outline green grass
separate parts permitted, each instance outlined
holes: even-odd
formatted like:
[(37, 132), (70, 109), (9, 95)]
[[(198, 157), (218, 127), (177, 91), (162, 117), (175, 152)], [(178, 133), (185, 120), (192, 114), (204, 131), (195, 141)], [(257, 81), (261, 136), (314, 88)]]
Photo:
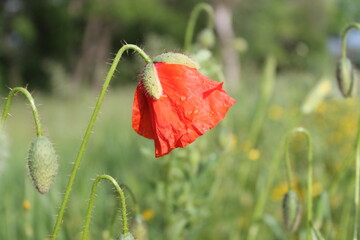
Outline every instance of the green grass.
[[(303, 203), (303, 219), (299, 231), (293, 234), (287, 233), (282, 223), (281, 202), (286, 177), (282, 148), (283, 139), (287, 132), (295, 127), (302, 126), (308, 129), (313, 138), (314, 160), (314, 223), (326, 239), (349, 239), (352, 235), (354, 208), (353, 204), (354, 174), (354, 150), (359, 104), (357, 100), (342, 100), (334, 86), (332, 92), (312, 113), (303, 116), (301, 107), (308, 93), (316, 85), (317, 77), (302, 73), (282, 73), (276, 80), (273, 96), (266, 110), (257, 145), (249, 148), (248, 137), (257, 104), (261, 85), (259, 75), (249, 76), (240, 91), (230, 93), (237, 101), (221, 124), (184, 149), (177, 149), (165, 158), (155, 159), (152, 141), (140, 137), (131, 129), (131, 108), (135, 86), (109, 90), (91, 137), (72, 192), (59, 239), (79, 239), (85, 220), (86, 210), (93, 179), (100, 174), (108, 174), (130, 187), (135, 194), (142, 210), (151, 209), (155, 215), (147, 223), (151, 239), (245, 239), (251, 226), (255, 207), (261, 193), (267, 192), (264, 213), (259, 221), (260, 232), (256, 239), (303, 239), (306, 231), (306, 145), (302, 138), (295, 138), (291, 146), (292, 165), (299, 193)], [(1, 198), (0, 213), (0, 239), (44, 239), (51, 233), (71, 169), (97, 97), (98, 92), (85, 91), (72, 98), (62, 99), (37, 93), (33, 95), (38, 106), (45, 135), (53, 142), (60, 158), (60, 169), (54, 185), (48, 195), (39, 195), (31, 184), (24, 165), (30, 143), (35, 136), (35, 130), (30, 109), (22, 96), (15, 97), (6, 126), (10, 156), (0, 161), (6, 161), (6, 166), (0, 175), (0, 194)], [(90, 231), (91, 239), (104, 239), (116, 207), (114, 193), (109, 184), (103, 182), (97, 195)], [(271, 172), (270, 166), (276, 159), (276, 153), (281, 157), (281, 163)], [(120, 233), (120, 219), (116, 222), (114, 238)], [(25, 211), (22, 205), (24, 200), (30, 201), (30, 209)], [(131, 217), (133, 217), (131, 198), (127, 197)], [(275, 180), (271, 183), (268, 178), (272, 173)]]

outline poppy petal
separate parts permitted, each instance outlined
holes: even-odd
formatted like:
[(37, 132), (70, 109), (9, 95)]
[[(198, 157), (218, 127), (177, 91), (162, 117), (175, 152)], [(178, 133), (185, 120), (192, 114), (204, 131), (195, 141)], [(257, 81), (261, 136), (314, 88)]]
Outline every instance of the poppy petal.
[(155, 99), (146, 93), (142, 80), (137, 87), (135, 93), (133, 107), (133, 127), (136, 132), (143, 136), (154, 140), (156, 157), (160, 157), (167, 154), (175, 148), (180, 147), (184, 147), (194, 141), (208, 130), (217, 125), (224, 117), (228, 110), (235, 102), (222, 88), (223, 83), (216, 82), (203, 75), (194, 68), (179, 64), (154, 63), (156, 70), (163, 89), (163, 94), (159, 99)]
[(140, 135), (147, 138), (152, 139), (154, 139), (154, 133), (152, 125), (150, 109), (149, 108), (148, 102), (144, 88), (142, 82), (140, 82), (136, 89), (134, 97), (134, 99), (132, 111), (132, 126), (135, 131)]
[(157, 158), (168, 153), (173, 149), (179, 147), (184, 147), (194, 141), (208, 130), (217, 125), (224, 117), (228, 110), (235, 101), (222, 88), (222, 83), (211, 80), (195, 69), (184, 65), (157, 63), (155, 65), (162, 85), (164, 94), (160, 99), (156, 100), (148, 98), (150, 105), (150, 112), (152, 112), (155, 145)]

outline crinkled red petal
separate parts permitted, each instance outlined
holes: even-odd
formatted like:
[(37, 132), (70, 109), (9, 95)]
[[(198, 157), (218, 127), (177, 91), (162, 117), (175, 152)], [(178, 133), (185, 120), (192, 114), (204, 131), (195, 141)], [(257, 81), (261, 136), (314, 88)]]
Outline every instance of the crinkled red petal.
[(155, 64), (163, 90), (163, 96), (157, 100), (147, 95), (141, 82), (136, 89), (133, 108), (133, 127), (136, 132), (141, 135), (148, 138), (154, 139), (156, 157), (160, 157), (167, 154), (173, 149), (179, 147), (184, 147), (194, 141), (208, 130), (217, 125), (224, 117), (228, 110), (235, 102), (222, 88), (222, 83), (211, 80), (195, 69), (183, 65), (173, 64), (157, 63)]

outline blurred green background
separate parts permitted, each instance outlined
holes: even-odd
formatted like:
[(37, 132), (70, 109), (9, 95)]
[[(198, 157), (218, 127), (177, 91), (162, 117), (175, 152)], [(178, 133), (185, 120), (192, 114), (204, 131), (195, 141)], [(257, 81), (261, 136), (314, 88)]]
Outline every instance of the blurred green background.
[[(124, 42), (138, 44), (153, 56), (165, 50), (182, 50), (185, 30), (190, 11), (199, 1), (191, 0), (176, 1), (172, 0), (108, 0), (104, 1), (98, 0), (67, 0), (37, 1), (5, 0), (0, 3), (0, 75), (2, 86), (15, 86), (28, 84), (31, 89), (40, 88), (49, 92), (66, 91), (57, 85), (75, 84), (81, 83), (92, 86), (101, 84), (107, 66), (103, 63), (110, 60)], [(308, 0), (292, 1), (282, 0), (268, 1), (262, 0), (246, 1), (235, 0), (217, 1), (203, 1), (213, 4), (219, 13), (223, 4), (227, 8), (232, 19), (231, 27), (233, 34), (232, 49), (239, 52), (243, 64), (260, 64), (267, 55), (271, 54), (275, 56), (281, 68), (320, 72), (326, 69), (330, 53), (327, 43), (331, 37), (338, 36), (345, 24), (360, 18), (359, 2), (350, 0), (338, 1), (315, 1)], [(141, 65), (137, 64), (135, 59), (132, 58), (121, 64), (128, 66), (122, 69), (122, 81), (114, 81), (114, 85), (133, 81)], [(203, 28), (207, 16), (202, 15), (197, 25), (198, 29)], [(64, 74), (64, 79), (60, 80), (58, 74)], [(217, 51), (222, 44), (217, 42)], [(222, 25), (217, 28), (222, 29), (228, 26)]]
[[(192, 46), (188, 53), (201, 63), (201, 71), (216, 80), (223, 80), (230, 95), (237, 101), (221, 124), (184, 149), (176, 149), (166, 158), (154, 159), (153, 142), (137, 135), (131, 128), (131, 107), (135, 86), (144, 64), (135, 53), (124, 54), (112, 82), (80, 168), (64, 219), (60, 239), (80, 239), (92, 182), (98, 174), (111, 174), (121, 183), (126, 183), (136, 195), (148, 228), (150, 239), (261, 239), (305, 239), (305, 221), (296, 233), (288, 233), (282, 224), (281, 200), (286, 191), (285, 172), (283, 164), (283, 137), (291, 128), (299, 126), (307, 127), (313, 137), (314, 157), (314, 225), (328, 239), (349, 239), (353, 229), (354, 145), (360, 104), (357, 97), (343, 101), (335, 83), (335, 65), (340, 53), (340, 33), (347, 23), (360, 21), (360, 1), (346, 0), (296, 0), (216, 0), (208, 1), (215, 9), (216, 41), (214, 47), (204, 48), (196, 35), (206, 26), (207, 16), (202, 13), (197, 23)], [(33, 94), (40, 113), (45, 135), (53, 141), (60, 158), (60, 169), (55, 184), (48, 195), (39, 195), (32, 186), (24, 166), (28, 148), (35, 134), (30, 108), (21, 95), (14, 99), (6, 125), (6, 136), (0, 139), (0, 239), (46, 239), (51, 233), (72, 166), (101, 86), (113, 57), (124, 43), (138, 44), (152, 57), (167, 51), (183, 52), (186, 26), (192, 9), (200, 0), (55, 0), (45, 1), (5, 0), (0, 2), (0, 95), (6, 97), (9, 87), (26, 86)], [(110, 186), (102, 182), (95, 205), (91, 229), (91, 239), (117, 239), (121, 226), (118, 216), (113, 234), (109, 233), (110, 222), (117, 207)], [(296, 186), (305, 208), (306, 180), (306, 146), (301, 137), (295, 138), (291, 149)], [(354, 31), (348, 43), (348, 53), (356, 67), (360, 62), (360, 37)], [(134, 219), (133, 204), (128, 196), (129, 219)], [(260, 216), (254, 214), (264, 200)], [(254, 226), (259, 228), (255, 236), (253, 231)]]

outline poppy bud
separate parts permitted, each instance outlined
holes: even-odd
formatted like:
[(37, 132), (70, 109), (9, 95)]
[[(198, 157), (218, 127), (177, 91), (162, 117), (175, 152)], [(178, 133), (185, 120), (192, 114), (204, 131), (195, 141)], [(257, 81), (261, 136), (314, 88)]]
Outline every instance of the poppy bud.
[(197, 63), (189, 57), (183, 54), (179, 53), (167, 52), (169, 53), (165, 53), (161, 54), (154, 58), (153, 63), (162, 62), (169, 64), (177, 64), (184, 65), (188, 67), (198, 69), (199, 67), (198, 63)]
[(289, 190), (285, 195), (283, 199), (283, 206), (282, 204), (284, 222), (286, 229), (290, 231), (290, 232), (294, 232), (298, 229), (300, 222), (301, 217), (302, 209), (300, 201), (296, 192), (292, 190)]
[(350, 97), (351, 97), (352, 93), (353, 93), (354, 79), (354, 72), (353, 67), (351, 61), (347, 58), (341, 58), (337, 65), (337, 69), (336, 74), (337, 81), (340, 91), (345, 98)]
[(202, 47), (206, 48), (210, 48), (214, 46), (215, 44), (215, 35), (212, 29), (208, 28), (206, 28), (199, 33), (198, 38), (197, 38), (199, 43), (200, 43)]
[(129, 232), (125, 234), (121, 234), (119, 240), (135, 240), (135, 239), (131, 233)]
[[(222, 88), (223, 83), (213, 81), (199, 72), (196, 68), (198, 67), (196, 63), (188, 57), (182, 54), (174, 53), (166, 53), (158, 56), (150, 63), (146, 67), (146, 71), (138, 85), (135, 92), (133, 105), (132, 126), (135, 131), (140, 135), (154, 140), (155, 150), (155, 156), (160, 157), (166, 155), (174, 149), (180, 147), (182, 148), (193, 142), (207, 131), (215, 127), (225, 116), (228, 110), (235, 102)], [(162, 91), (154, 91), (160, 89), (161, 86)], [(156, 102), (153, 98), (157, 98)]]
[(53, 147), (52, 143), (45, 137), (38, 137), (33, 140), (30, 148), (28, 158), (28, 167), (30, 176), (34, 185), (39, 192), (43, 194), (48, 192), (52, 184), (57, 173), (58, 167), (58, 158)]
[(159, 99), (161, 96), (163, 91), (162, 88), (157, 72), (153, 63), (148, 63), (145, 67), (144, 71), (143, 80), (143, 84), (146, 90), (149, 95), (156, 99)]
[(131, 228), (133, 233), (137, 240), (147, 240), (148, 238), (147, 228), (143, 218), (140, 214), (136, 215), (132, 223)]

